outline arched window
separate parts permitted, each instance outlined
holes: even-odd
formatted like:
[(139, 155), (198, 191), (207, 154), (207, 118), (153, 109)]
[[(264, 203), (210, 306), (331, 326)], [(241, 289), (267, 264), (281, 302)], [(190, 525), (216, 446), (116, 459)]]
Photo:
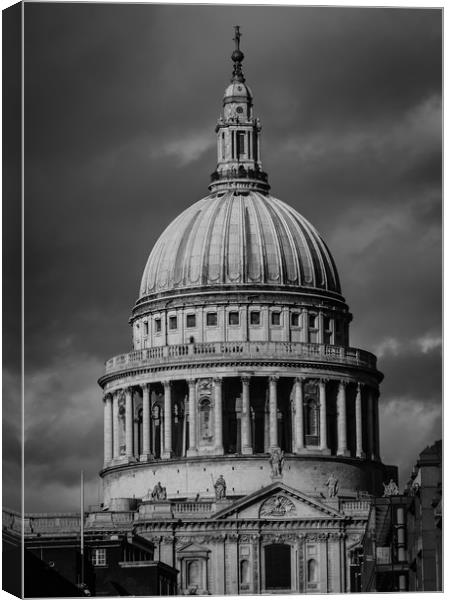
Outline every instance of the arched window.
[(187, 568), (187, 582), (188, 586), (200, 586), (200, 566), (198, 560), (194, 560), (189, 562)]
[(309, 559), (308, 563), (307, 564), (307, 580), (309, 583), (313, 583), (317, 582), (318, 578), (318, 574), (317, 561), (314, 559)]
[(211, 430), (210, 417), (211, 407), (209, 399), (204, 399), (200, 401), (200, 429), (202, 438), (206, 439), (211, 437)]

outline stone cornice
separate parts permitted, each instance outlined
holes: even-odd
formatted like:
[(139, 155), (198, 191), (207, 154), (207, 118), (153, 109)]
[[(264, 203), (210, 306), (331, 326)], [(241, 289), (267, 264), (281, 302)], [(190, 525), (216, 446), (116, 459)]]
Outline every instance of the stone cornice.
[[(336, 378), (347, 377), (350, 381), (353, 377), (358, 380), (361, 375), (366, 377), (365, 385), (377, 386), (383, 379), (383, 375), (380, 371), (360, 366), (331, 363), (324, 361), (297, 360), (273, 359), (258, 360), (239, 358), (231, 358), (226, 356), (214, 360), (204, 358), (181, 363), (171, 362), (164, 365), (136, 367), (103, 375), (98, 381), (99, 385), (104, 388), (106, 384), (122, 381), (124, 377), (132, 379), (137, 376), (160, 374), (160, 378), (153, 381), (160, 381), (167, 378), (167, 373), (172, 379), (176, 379), (176, 370), (180, 376), (179, 379), (192, 379), (191, 371), (196, 369), (209, 371), (213, 369), (231, 368), (234, 373), (228, 375), (224, 372), (217, 373), (216, 376), (224, 377), (239, 376), (235, 368), (244, 370), (271, 367), (280, 371), (280, 377), (313, 377), (319, 378), (323, 376), (318, 371), (326, 370), (337, 374)], [(309, 374), (287, 373), (286, 369), (308, 369), (313, 371)], [(255, 376), (269, 377), (269, 373), (261, 373)], [(187, 376), (182, 374), (188, 372)], [(203, 377), (199, 373), (198, 377)]]

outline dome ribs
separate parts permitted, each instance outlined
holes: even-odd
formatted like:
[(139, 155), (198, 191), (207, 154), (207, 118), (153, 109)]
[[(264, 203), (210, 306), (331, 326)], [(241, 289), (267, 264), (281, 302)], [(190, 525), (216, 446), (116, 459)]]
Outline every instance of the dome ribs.
[(294, 284), (298, 279), (294, 257), (293, 247), (290, 240), (280, 207), (277, 204), (274, 198), (270, 197), (270, 203), (268, 203), (268, 209), (271, 214), (273, 223), (277, 233), (277, 238), (279, 242), (280, 253), (282, 264), (283, 275), (282, 283), (285, 285)]
[(341, 295), (340, 282), (333, 258), (323, 239), (312, 225), (289, 205), (276, 198), (254, 191), (240, 193), (229, 191), (219, 196), (211, 194), (187, 209), (168, 226), (157, 241), (145, 267), (141, 285), (139, 299), (151, 295), (192, 287), (265, 285), (271, 288), (278, 286), (302, 289), (313, 288)]
[(245, 202), (244, 215), (245, 223), (247, 256), (246, 257), (246, 280), (250, 283), (264, 281), (263, 263), (264, 259), (259, 219), (255, 207), (255, 203)]
[(204, 259), (204, 247), (207, 240), (207, 235), (208, 225), (213, 208), (213, 204), (207, 202), (195, 221), (192, 226), (189, 238), (189, 250), (187, 254), (186, 274), (184, 278), (185, 285), (197, 285), (202, 282), (202, 267)]
[(231, 283), (240, 283), (243, 265), (241, 264), (242, 244), (241, 225), (240, 202), (240, 196), (233, 196), (230, 203), (229, 214), (227, 242), (227, 281)]
[(274, 226), (268, 206), (268, 202), (265, 196), (259, 195), (260, 205), (262, 210), (261, 221), (265, 239), (267, 252), (266, 251), (267, 265), (267, 278), (266, 283), (270, 283), (281, 284), (283, 274), (282, 267), (282, 258), (278, 239), (276, 235), (276, 230)]
[[(211, 210), (211, 215), (207, 224), (207, 232), (205, 236), (202, 252), (201, 277), (201, 283), (205, 285), (213, 281), (211, 274), (212, 267), (211, 258), (213, 256), (214, 239), (212, 235), (219, 212), (223, 209), (223, 204), (220, 199), (214, 198)], [(217, 281), (219, 277), (219, 272), (215, 279)], [(218, 266), (218, 258), (215, 262)]]

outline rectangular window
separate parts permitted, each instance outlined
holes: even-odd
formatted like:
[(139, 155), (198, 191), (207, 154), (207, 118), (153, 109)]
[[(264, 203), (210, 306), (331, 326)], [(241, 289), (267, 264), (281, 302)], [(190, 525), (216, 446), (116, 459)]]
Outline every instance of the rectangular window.
[(211, 312), (206, 314), (206, 325), (209, 326), (216, 326), (217, 324), (217, 313), (213, 313)]
[(237, 135), (237, 148), (238, 158), (244, 154), (245, 152), (245, 133), (243, 132), (238, 132)]
[(186, 327), (188, 328), (192, 328), (196, 326), (196, 316), (193, 314), (188, 314), (186, 318)]
[(260, 312), (258, 311), (251, 311), (250, 314), (250, 324), (253, 325), (260, 325)]
[(157, 318), (154, 320), (155, 328), (156, 333), (160, 333), (161, 331), (161, 319), (159, 318)]
[(309, 328), (316, 328), (316, 319), (317, 319), (316, 315), (309, 314)]
[(328, 331), (331, 329), (331, 322), (330, 318), (326, 317), (324, 319), (324, 329)]
[(170, 316), (169, 319), (169, 328), (170, 330), (174, 330), (177, 329), (177, 316)]
[(297, 312), (291, 314), (291, 325), (296, 327), (299, 326), (299, 313), (295, 313)]
[(144, 335), (147, 336), (148, 336), (149, 331), (149, 327), (148, 322), (144, 322)]
[(272, 325), (280, 325), (281, 323), (281, 313), (277, 311), (271, 313), (271, 321)]
[(92, 564), (95, 566), (105, 566), (107, 565), (106, 558), (106, 548), (97, 548), (93, 550), (92, 557)]
[(235, 311), (231, 311), (230, 313), (229, 311), (229, 321), (228, 319), (229, 325), (239, 325), (239, 312)]

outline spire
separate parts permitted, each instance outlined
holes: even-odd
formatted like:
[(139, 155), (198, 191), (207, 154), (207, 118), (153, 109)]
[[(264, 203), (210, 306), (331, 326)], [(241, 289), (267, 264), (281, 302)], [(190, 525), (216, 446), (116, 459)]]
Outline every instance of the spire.
[(212, 175), (212, 181), (208, 188), (212, 191), (231, 190), (256, 190), (262, 193), (267, 193), (269, 189), (267, 174), (263, 172), (260, 157), (260, 121), (253, 116), (253, 97), (250, 89), (246, 84), (242, 69), (243, 53), (240, 49), (240, 28), (237, 24), (234, 28), (234, 36), (235, 48), (231, 56), (234, 66), (230, 85), (226, 88), (223, 100), (223, 111), (218, 121), (216, 129), (218, 162), (216, 171)]

